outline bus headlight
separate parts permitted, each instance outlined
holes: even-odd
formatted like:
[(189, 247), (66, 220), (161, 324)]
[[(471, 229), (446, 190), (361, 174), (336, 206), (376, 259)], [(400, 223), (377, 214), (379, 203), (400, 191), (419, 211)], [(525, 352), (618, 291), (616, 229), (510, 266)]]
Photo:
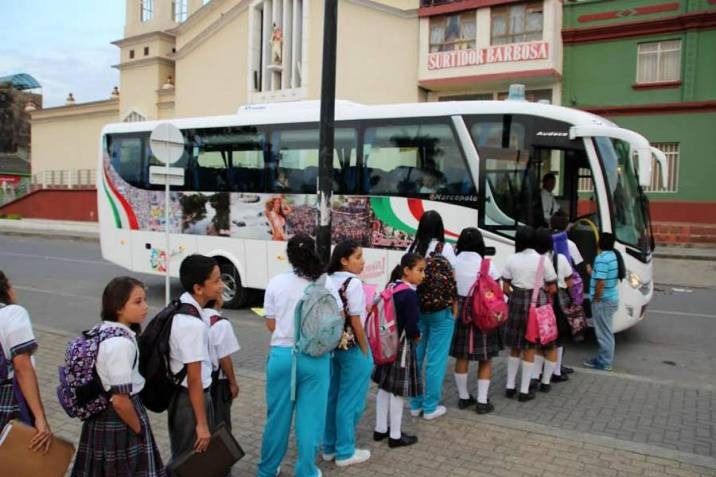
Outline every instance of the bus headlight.
[(639, 276), (635, 273), (631, 271), (627, 271), (627, 277), (628, 282), (632, 288), (637, 289), (642, 285), (642, 283)]

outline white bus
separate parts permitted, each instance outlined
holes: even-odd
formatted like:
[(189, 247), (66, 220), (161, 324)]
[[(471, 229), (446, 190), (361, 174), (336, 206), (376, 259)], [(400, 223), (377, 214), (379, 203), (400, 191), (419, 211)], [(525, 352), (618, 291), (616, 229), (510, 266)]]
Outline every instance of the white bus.
[[(519, 224), (544, 225), (540, 187), (543, 174), (555, 171), (558, 182), (553, 194), (574, 225), (569, 233), (589, 263), (596, 256), (598, 231), (613, 231), (629, 274), (620, 286), (620, 306), (614, 322), (617, 332), (642, 320), (653, 291), (652, 253), (654, 245), (650, 227), (648, 202), (640, 186), (650, 182), (653, 155), (663, 161), (643, 137), (589, 113), (563, 107), (509, 100), (449, 102), (368, 106), (337, 100), (333, 169), (332, 240), (352, 238), (363, 244), (366, 261), (363, 279), (382, 286), (412, 239), (423, 211), (433, 209), (442, 215), (448, 240), (455, 241), (463, 227), (479, 226), (488, 246), (494, 247), (497, 267), (514, 251), (514, 235)], [(172, 186), (169, 217), (170, 251), (165, 250), (163, 187), (149, 184), (149, 166), (160, 164), (149, 150), (149, 135), (158, 122), (110, 123), (102, 131), (98, 170), (98, 205), (102, 254), (104, 258), (135, 272), (163, 274), (168, 252), (171, 274), (176, 276), (182, 258), (196, 252), (217, 258), (226, 284), (226, 304), (235, 307), (245, 304), (247, 289), (263, 289), (271, 276), (287, 268), (285, 239), (298, 232), (314, 234), (317, 221), (316, 193), (318, 172), (319, 105), (318, 101), (246, 106), (235, 115), (170, 120), (184, 134), (185, 152), (175, 166), (185, 168), (184, 186)]]

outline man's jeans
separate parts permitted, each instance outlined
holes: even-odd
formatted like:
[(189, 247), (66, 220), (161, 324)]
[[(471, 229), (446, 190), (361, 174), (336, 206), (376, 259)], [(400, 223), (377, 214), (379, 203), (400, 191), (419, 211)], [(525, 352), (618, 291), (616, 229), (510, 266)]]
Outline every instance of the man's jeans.
[(598, 354), (595, 360), (602, 366), (613, 366), (615, 342), (613, 331), (613, 319), (618, 307), (618, 301), (601, 300), (592, 303), (593, 322), (597, 341), (599, 348)]

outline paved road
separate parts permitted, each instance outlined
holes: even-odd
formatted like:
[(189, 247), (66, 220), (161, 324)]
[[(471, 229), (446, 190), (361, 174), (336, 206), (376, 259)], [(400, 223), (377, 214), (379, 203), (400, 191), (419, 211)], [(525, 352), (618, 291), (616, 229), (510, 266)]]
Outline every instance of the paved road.
[[(554, 386), (551, 394), (523, 404), (504, 398), (500, 391), (504, 384), (504, 361), (498, 358), (491, 398), (496, 407), (494, 419), (526, 425), (544, 426), (558, 433), (577, 432), (581, 435), (604, 436), (637, 445), (645, 445), (712, 458), (716, 457), (716, 349), (716, 302), (712, 290), (663, 287), (658, 289), (645, 321), (634, 328), (617, 335), (616, 373), (606, 375), (579, 368), (570, 382)], [(98, 318), (100, 292), (110, 278), (127, 272), (102, 260), (97, 242), (0, 235), (0, 268), (8, 274), (36, 323), (74, 333), (91, 326)], [(263, 369), (268, 338), (261, 321), (250, 312), (243, 310), (228, 312), (240, 337), (242, 350), (237, 359), (239, 368), (259, 374)], [(149, 303), (157, 310), (163, 299), (163, 281), (162, 277), (142, 276), (149, 288)], [(566, 363), (578, 366), (593, 350), (593, 344), (588, 343), (571, 348), (566, 355)], [(456, 397), (451, 373), (447, 374), (445, 389), (446, 402), (455, 416), (468, 415), (455, 409)]]

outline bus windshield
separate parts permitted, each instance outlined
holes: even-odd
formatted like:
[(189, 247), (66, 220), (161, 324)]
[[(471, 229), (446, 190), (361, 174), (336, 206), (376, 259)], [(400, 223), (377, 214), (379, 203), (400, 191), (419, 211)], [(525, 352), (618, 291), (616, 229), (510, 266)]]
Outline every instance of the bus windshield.
[(605, 170), (608, 184), (608, 192), (612, 198), (615, 235), (616, 239), (622, 243), (638, 248), (645, 255), (651, 251), (652, 238), (648, 210), (648, 201), (639, 184), (638, 177), (628, 143), (617, 139), (602, 137), (596, 137), (595, 142)]

